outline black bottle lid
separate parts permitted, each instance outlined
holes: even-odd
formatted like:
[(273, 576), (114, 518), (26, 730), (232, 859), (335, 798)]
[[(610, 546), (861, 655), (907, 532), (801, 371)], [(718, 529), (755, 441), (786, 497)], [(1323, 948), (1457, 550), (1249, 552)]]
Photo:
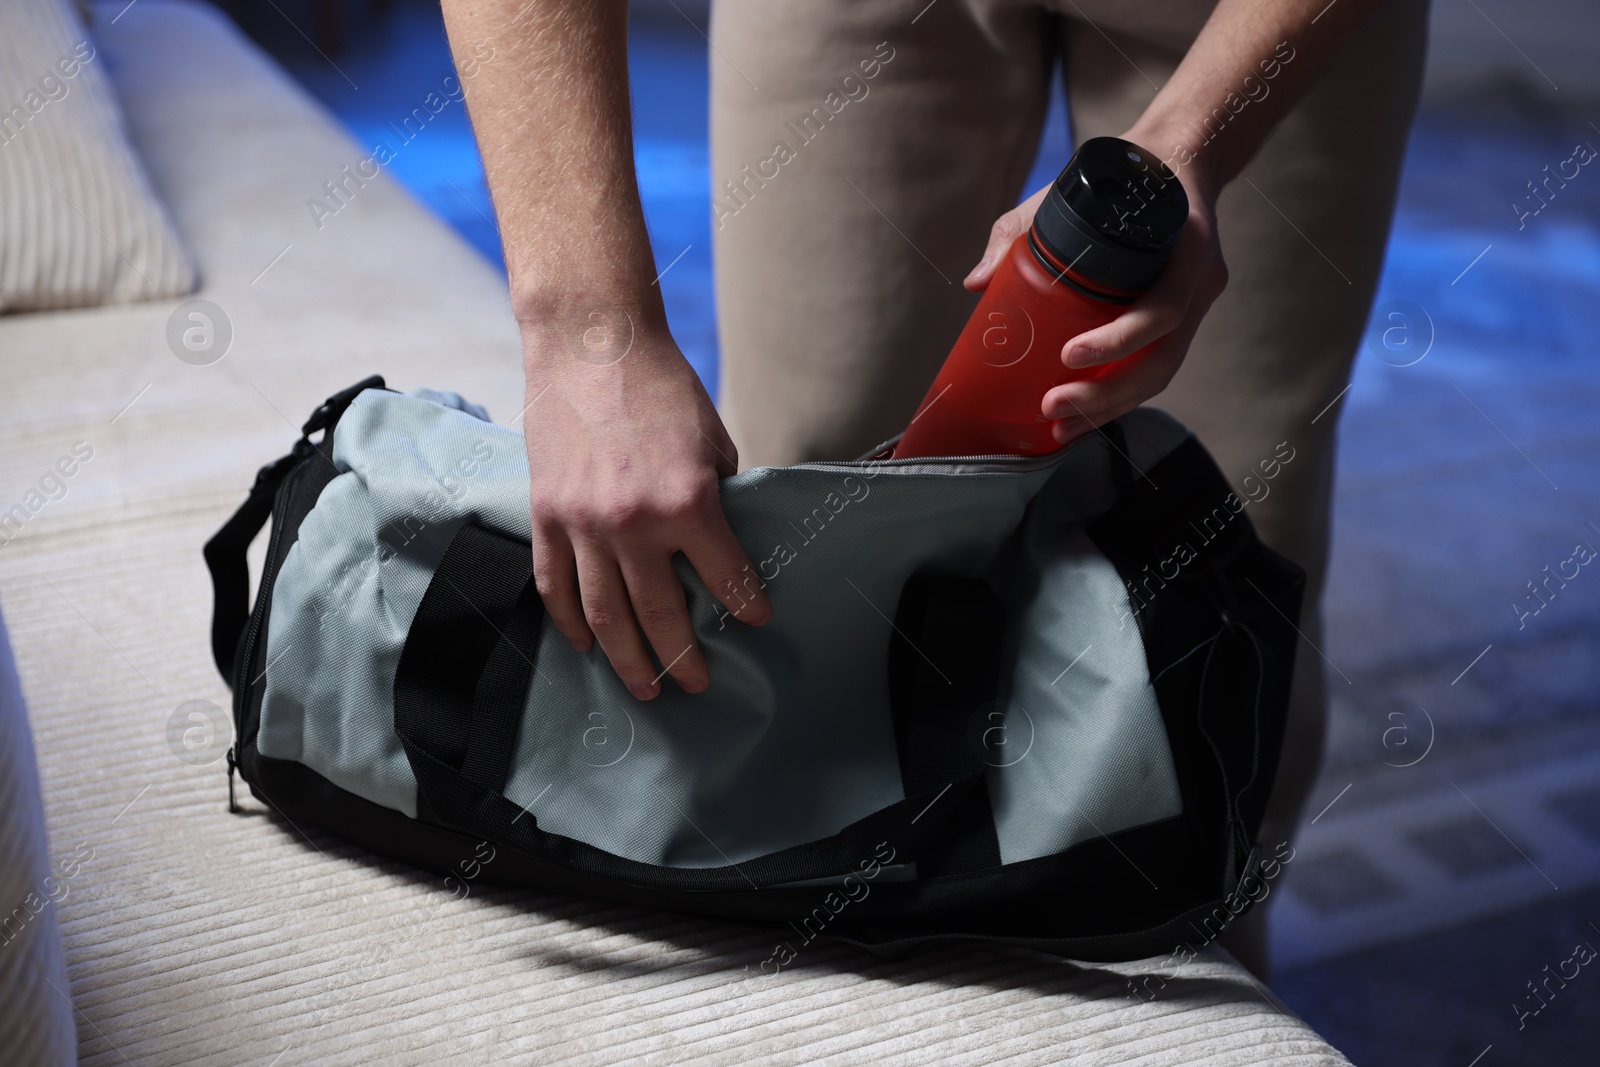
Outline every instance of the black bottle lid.
[(1047, 252), (1084, 279), (1111, 289), (1133, 292), (1146, 290), (1160, 274), (1189, 213), (1188, 197), (1172, 171), (1155, 155), (1130, 142), (1112, 136), (1085, 140), (1050, 188), (1036, 214), (1032, 230)]

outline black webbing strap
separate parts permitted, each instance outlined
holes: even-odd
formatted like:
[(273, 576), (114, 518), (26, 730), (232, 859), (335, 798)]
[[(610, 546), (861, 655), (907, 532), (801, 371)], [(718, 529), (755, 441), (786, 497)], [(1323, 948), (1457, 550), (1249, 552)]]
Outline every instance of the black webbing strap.
[[(623, 859), (579, 841), (540, 830), (535, 816), (502, 795), (532, 675), (542, 607), (533, 589), (529, 544), (467, 523), (453, 538), (417, 611), (395, 674), (395, 726), (418, 782), (418, 815), (450, 828), (495, 840), (576, 870), (660, 888), (693, 891), (744, 890), (842, 874), (853, 869), (883, 841), (892, 841), (898, 858), (907, 862), (940, 840), (984, 769), (979, 758), (955, 756), (938, 770), (951, 773), (825, 838), (719, 868), (674, 868)], [(994, 669), (1001, 628), (979, 613), (943, 610), (917, 613), (922, 625), (904, 636), (920, 646), (946, 642), (963, 653), (940, 666), (955, 694), (992, 693), (994, 681), (972, 682), (970, 672)], [(951, 709), (948, 717), (964, 724), (971, 709)]]
[[(990, 586), (981, 579), (919, 573), (906, 581), (897, 610), (888, 661), (891, 701), (900, 749), (904, 791), (909, 795), (940, 789), (951, 783), (980, 777), (985, 773), (984, 742), (999, 722), (995, 709), (1001, 650), (999, 640), (970, 641), (974, 633), (1000, 634), (1005, 626), (1004, 604)], [(919, 874), (929, 877), (1000, 866), (1000, 852), (987, 787), (979, 781), (938, 846), (919, 862)]]
[(403, 736), (486, 791), (497, 793), (504, 787), (531, 676), (544, 609), (532, 582), (530, 546), (468, 523), (460, 529), (439, 565), (414, 618), (395, 680), (396, 730)]
[(249, 577), (246, 551), (271, 514), (276, 493), (285, 475), (303, 456), (298, 448), (291, 453), (260, 469), (245, 501), (230, 518), (205, 545), (203, 552), (213, 584), (214, 600), (211, 639), (214, 660), (223, 679), (232, 688), (234, 661), (239, 641), (249, 617)]

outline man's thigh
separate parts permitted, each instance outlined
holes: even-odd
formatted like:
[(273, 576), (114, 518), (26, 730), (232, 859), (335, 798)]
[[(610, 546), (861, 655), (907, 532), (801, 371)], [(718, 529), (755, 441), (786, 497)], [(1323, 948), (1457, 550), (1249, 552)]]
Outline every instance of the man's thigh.
[(1016, 203), (1034, 158), (1047, 99), (1053, 39), (1041, 10), (996, 2), (940, 3), (918, 14), (914, 6), (830, 1), (803, 5), (717, 0), (712, 21), (711, 121), (714, 231), (721, 361), (720, 407), (745, 466), (786, 464), (818, 458), (852, 458), (897, 432), (908, 422), (975, 304), (960, 281), (981, 254), (993, 219)]
[[(1201, 326), (1182, 368), (1167, 389), (1151, 401), (1193, 428), (1249, 503), (1248, 511), (1265, 541), (1309, 570), (1308, 607), (1316, 602), (1326, 561), (1337, 403), (1348, 381), (1383, 261), (1405, 145), (1420, 86), (1426, 31), (1425, 0), (1398, 0), (1376, 16), (1272, 134), (1242, 174), (1221, 194), (1217, 221), (1231, 282)], [(1144, 4), (1123, 5), (1128, 32), (1071, 19), (1063, 29), (1074, 140), (1123, 131), (1137, 118), (1182, 57), (1168, 42), (1128, 17)], [(1242, 57), (1241, 72), (1294, 53), (1292, 41), (1275, 56)], [(1173, 146), (1146, 145), (1165, 157)], [(1224, 123), (1214, 133), (1218, 141), (1230, 133)]]

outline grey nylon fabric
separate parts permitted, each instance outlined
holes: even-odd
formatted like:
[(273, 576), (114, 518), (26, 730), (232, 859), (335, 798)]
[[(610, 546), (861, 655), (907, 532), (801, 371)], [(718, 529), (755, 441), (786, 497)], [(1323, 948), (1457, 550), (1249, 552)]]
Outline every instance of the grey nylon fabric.
[[(893, 618), (904, 581), (922, 569), (986, 576), (1005, 602), (1008, 623), (998, 707), (971, 732), (984, 744), (1003, 863), (1051, 854), (1084, 839), (1178, 814), (1181, 805), (1167, 741), (1121, 580), (1080, 529), (1113, 500), (1104, 440), (1093, 436), (1055, 456), (1029, 460), (855, 462), (752, 469), (722, 482), (723, 505), (775, 608), (772, 623), (753, 629), (728, 616), (681, 557), (676, 564), (713, 682), (708, 692), (689, 697), (668, 683), (659, 699), (643, 705), (627, 694), (598, 648), (580, 656), (550, 625), (544, 628), (505, 796), (527, 809), (540, 827), (639, 862), (681, 867), (725, 866), (824, 836), (904, 797), (890, 716), (885, 668)], [(346, 411), (336, 435), (334, 462), (340, 471), (303, 524), (274, 585), (258, 748), (267, 757), (300, 761), (344, 790), (415, 817), (416, 783), (393, 725), (392, 685), (404, 639), (436, 565), (459, 527), (468, 521), (525, 541), (529, 536), (527, 459), (521, 434), (489, 423), (453, 394), (366, 391)], [(1159, 412), (1141, 410), (1125, 418), (1130, 457), (1146, 470), (1184, 439), (1183, 428)]]

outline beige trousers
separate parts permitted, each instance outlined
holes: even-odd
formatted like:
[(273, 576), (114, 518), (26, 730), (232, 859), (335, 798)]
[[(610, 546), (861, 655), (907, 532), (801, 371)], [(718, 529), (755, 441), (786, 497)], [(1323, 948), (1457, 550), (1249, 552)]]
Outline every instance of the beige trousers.
[[(1176, 67), (1214, 5), (1203, 0), (1066, 0), (1050, 5), (992, 0), (882, 2), (717, 0), (712, 17), (711, 133), (721, 364), (720, 408), (746, 467), (855, 456), (904, 428), (976, 303), (959, 282), (981, 254), (993, 219), (1019, 201), (1040, 140), (1053, 63), (1063, 59), (1075, 140), (1124, 132)], [(1206, 318), (1175, 381), (1153, 401), (1195, 430), (1234, 485), (1268, 494), (1246, 510), (1266, 542), (1304, 567), (1309, 575), (1288, 736), (1262, 839), (1268, 847), (1291, 836), (1320, 764), (1326, 713), (1319, 602), (1327, 556), (1337, 405), (1325, 411), (1345, 389), (1381, 267), (1407, 133), (1415, 110), (1426, 42), (1426, 0), (1396, 0), (1379, 12), (1220, 197), (1217, 222), (1232, 281)], [(1259, 467), (1283, 442), (1295, 457), (1266, 482)]]

